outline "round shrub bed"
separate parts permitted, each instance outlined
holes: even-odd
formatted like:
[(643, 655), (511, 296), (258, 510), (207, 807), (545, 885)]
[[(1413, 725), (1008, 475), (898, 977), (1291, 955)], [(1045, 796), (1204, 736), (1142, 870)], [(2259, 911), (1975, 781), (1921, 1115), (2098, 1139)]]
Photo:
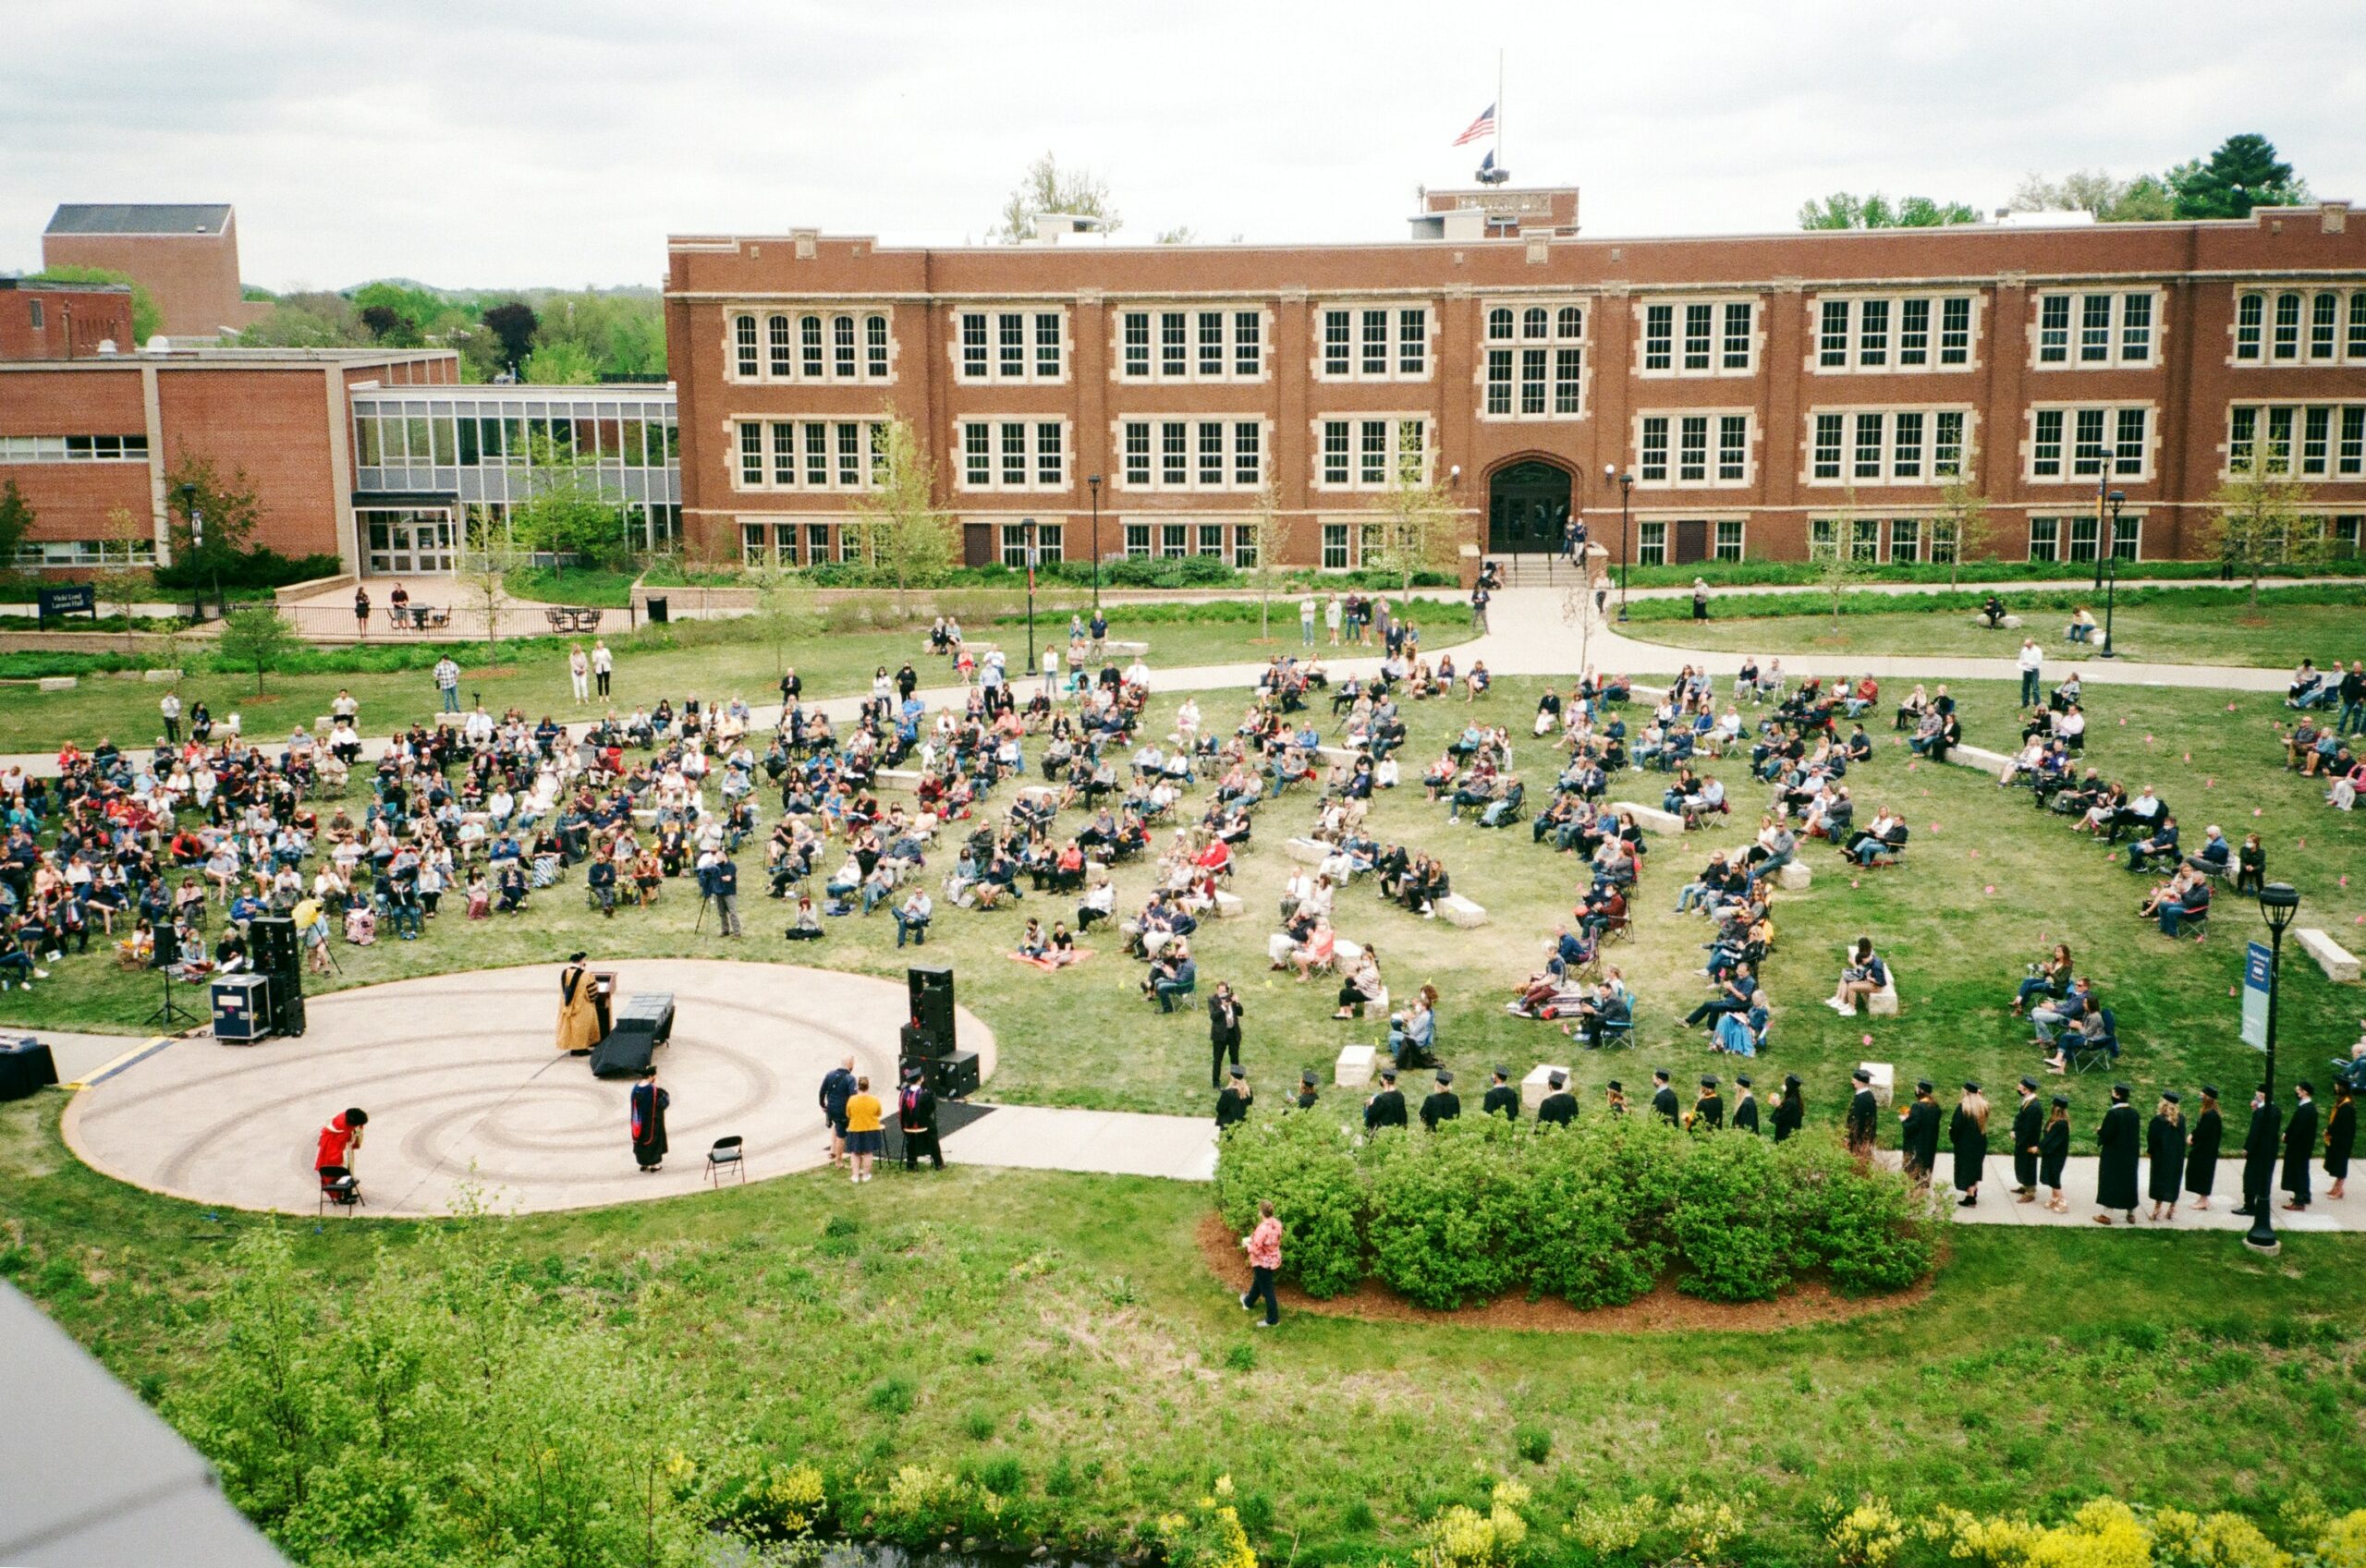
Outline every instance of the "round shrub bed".
[(1342, 1295), (1370, 1275), (1422, 1307), (1447, 1309), (1516, 1294), (1558, 1296), (1583, 1309), (1634, 1302), (1671, 1273), (1678, 1291), (1720, 1302), (1767, 1301), (1803, 1277), (1818, 1274), (1844, 1296), (1904, 1290), (1935, 1267), (1944, 1217), (1895, 1172), (1860, 1166), (1830, 1136), (1804, 1136), (1779, 1143), (1743, 1133), (1689, 1136), (1652, 1117), (1595, 1115), (1564, 1128), (1467, 1117), (1431, 1132), (1387, 1130), (1366, 1137), (1318, 1110), (1241, 1124), (1224, 1136), (1215, 1179), (1216, 1208), (1228, 1227), (1246, 1233), (1261, 1199), (1272, 1198), (1286, 1227), (1282, 1276), (1318, 1299)]

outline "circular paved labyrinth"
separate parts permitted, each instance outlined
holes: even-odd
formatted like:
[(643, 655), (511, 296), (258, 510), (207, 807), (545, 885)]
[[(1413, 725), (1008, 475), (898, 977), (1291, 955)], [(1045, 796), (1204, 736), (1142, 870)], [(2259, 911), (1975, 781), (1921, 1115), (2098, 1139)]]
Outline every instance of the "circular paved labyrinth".
[[(891, 1102), (899, 1029), (909, 1014), (905, 986), (886, 979), (781, 965), (690, 960), (632, 960), (614, 964), (619, 999), (640, 992), (672, 992), (677, 1015), (670, 1043), (656, 1052), (660, 1082), (670, 1092), (669, 1155), (659, 1173), (641, 1174), (628, 1145), (626, 1079), (594, 1079), (585, 1059), (556, 1052), (557, 965), (448, 975), (348, 991), (309, 1000), (308, 1033), (240, 1047), (205, 1038), (177, 1039), (75, 1097), (64, 1120), (67, 1141), (91, 1166), (121, 1180), (196, 1201), (250, 1209), (311, 1210), (318, 1200), (311, 1161), (323, 1123), (349, 1105), (372, 1116), (357, 1165), (371, 1215), (445, 1214), (470, 1184), (495, 1212), (571, 1209), (676, 1195), (703, 1187), (706, 1150), (718, 1136), (742, 1136), (750, 1180), (813, 1167), (826, 1158), (816, 1089), (823, 1074), (850, 1053), (884, 1102)], [(992, 1034), (965, 1009), (958, 1012), (959, 1040), (991, 1075), (995, 1052)]]

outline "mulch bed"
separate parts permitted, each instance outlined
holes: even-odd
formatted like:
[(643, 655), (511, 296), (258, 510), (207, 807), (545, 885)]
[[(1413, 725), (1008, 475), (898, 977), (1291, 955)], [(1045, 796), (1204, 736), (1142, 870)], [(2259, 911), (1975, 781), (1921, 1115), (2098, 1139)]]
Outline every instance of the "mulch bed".
[[(1850, 1320), (1914, 1305), (1929, 1295), (1929, 1282), (1893, 1295), (1854, 1299), (1839, 1295), (1820, 1281), (1799, 1282), (1772, 1302), (1723, 1304), (1682, 1295), (1665, 1281), (1645, 1296), (1622, 1306), (1585, 1310), (1559, 1298), (1510, 1297), (1447, 1311), (1421, 1307), (1370, 1277), (1349, 1292), (1327, 1300), (1316, 1300), (1289, 1283), (1278, 1287), (1284, 1310), (1374, 1321), (1567, 1332), (1646, 1332), (1707, 1331), (1759, 1332)], [(1237, 1295), (1245, 1292), (1251, 1277), (1243, 1249), (1218, 1214), (1209, 1213), (1201, 1220), (1195, 1235), (1205, 1265)]]

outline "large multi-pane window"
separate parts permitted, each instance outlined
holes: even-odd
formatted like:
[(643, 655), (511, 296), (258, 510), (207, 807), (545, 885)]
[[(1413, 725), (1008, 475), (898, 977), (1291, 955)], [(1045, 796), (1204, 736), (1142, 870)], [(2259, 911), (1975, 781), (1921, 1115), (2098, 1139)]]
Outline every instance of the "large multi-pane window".
[(1743, 409), (1641, 413), (1637, 418), (1637, 481), (1645, 485), (1722, 487), (1748, 484), (1751, 477), (1750, 414)]
[(2109, 478), (2140, 480), (2151, 477), (2150, 407), (2084, 406), (2080, 407), (2043, 407), (2031, 410), (2027, 478), (2037, 482)]
[(1640, 306), (1642, 329), (1638, 370), (1645, 376), (1747, 375), (1755, 370), (1756, 301), (1750, 299), (1647, 299)]
[(1119, 312), (1117, 380), (1257, 382), (1264, 378), (1264, 316), (1260, 309), (1229, 306), (1194, 309), (1127, 310)]
[(1815, 307), (1815, 367), (1820, 372), (1890, 372), (1970, 368), (1977, 307), (1975, 296), (1966, 294), (1819, 298)]
[(2238, 361), (2287, 364), (2366, 364), (2366, 286), (2326, 288), (2241, 291), (2236, 298), (2233, 358)]
[(2147, 366), (2158, 362), (2156, 337), (2161, 296), (2157, 289), (2043, 292), (2037, 298), (2034, 361), (2039, 368), (2102, 368)]
[(1119, 487), (1125, 489), (1258, 490), (1263, 483), (1264, 427), (1262, 420), (1168, 416), (1125, 419), (1119, 425), (1120, 470)]
[[(1024, 523), (1006, 523), (1000, 526), (1000, 557), (1003, 565), (1015, 570), (1025, 570), (1029, 565), (1030, 528)], [(1055, 563), (1064, 559), (1063, 529), (1062, 524), (1038, 522), (1032, 529), (1035, 565)]]
[(737, 425), (737, 490), (848, 490), (868, 488), (879, 482), (884, 427), (882, 421), (777, 421), (741, 420)]
[(1430, 371), (1429, 310), (1426, 306), (1373, 305), (1326, 306), (1316, 311), (1319, 380), (1423, 380)]
[(965, 490), (1065, 491), (1068, 486), (1065, 422), (1054, 419), (962, 419), (957, 428), (961, 457), (958, 488)]
[(1864, 483), (1920, 485), (1943, 483), (1959, 474), (1964, 468), (1969, 410), (1959, 407), (1817, 410), (1810, 418), (1810, 482), (1817, 484)]
[(150, 448), (145, 433), (136, 434), (73, 435), (0, 435), (0, 464), (106, 462), (147, 462)]
[(2366, 476), (2366, 403), (2298, 405), (2236, 404), (2229, 407), (2226, 472), (2249, 471), (2256, 457), (2264, 472), (2299, 479), (2356, 478)]
[[(2103, 524), (2094, 511), (2084, 511), (2059, 517), (2032, 517), (2030, 522), (2030, 560), (2037, 561), (2095, 562)], [(2114, 522), (2112, 553), (2116, 559), (2132, 562), (2141, 559), (2142, 514), (2124, 513)]]
[(1057, 310), (1006, 308), (965, 310), (957, 313), (955, 334), (957, 377), (965, 382), (1055, 383), (1065, 379), (1067, 359), (1066, 314)]
[(1482, 416), (1491, 419), (1568, 419), (1583, 413), (1585, 310), (1575, 304), (1492, 305), (1485, 313)]
[(764, 313), (742, 312), (733, 316), (734, 368), (736, 381), (861, 381), (884, 383), (892, 380), (893, 336), (890, 318), (884, 310), (831, 310), (806, 309)]
[(1430, 444), (1426, 419), (1413, 416), (1390, 415), (1355, 418), (1327, 418), (1318, 421), (1317, 487), (1326, 489), (1386, 490), (1408, 477), (1417, 483), (1427, 479)]

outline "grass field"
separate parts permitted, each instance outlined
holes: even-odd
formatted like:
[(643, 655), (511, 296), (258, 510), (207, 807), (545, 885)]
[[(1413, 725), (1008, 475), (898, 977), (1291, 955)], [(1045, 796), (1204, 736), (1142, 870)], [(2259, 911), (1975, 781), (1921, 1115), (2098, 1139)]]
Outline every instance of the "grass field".
[[(946, 660), (927, 656), (925, 626), (899, 631), (841, 631), (798, 638), (780, 650), (723, 624), (689, 624), (608, 639), (617, 657), (612, 704), (620, 712), (695, 693), (711, 702), (742, 695), (752, 704), (776, 702), (780, 662), (798, 669), (809, 699), (868, 691), (875, 669), (912, 661), (925, 685), (950, 685), (956, 678)], [(339, 688), (349, 689), (360, 704), (363, 734), (379, 734), (434, 715), (439, 700), (429, 667), (389, 674), (274, 675), (259, 699), (251, 674), (190, 674), (178, 687), (185, 707), (205, 700), (218, 721), (238, 711), (250, 737), (273, 742), (325, 712)], [(145, 745), (162, 732), (157, 709), (164, 687), (98, 675), (70, 691), (42, 693), (28, 686), (0, 688), (0, 752), (49, 750), (71, 737), (87, 747), (101, 735), (125, 745)], [(1294, 608), (1277, 603), (1274, 642), (1260, 641), (1257, 618), (1167, 619), (1168, 607), (1133, 614), (1111, 606), (1111, 638), (1150, 642), (1153, 668), (1260, 660), (1299, 646)], [(480, 695), (496, 715), (514, 704), (536, 719), (546, 713), (569, 721), (598, 717), (600, 707), (573, 701), (564, 650), (542, 646), (487, 666), (481, 646), (464, 670), (460, 690), (465, 703)], [(1431, 650), (1441, 650), (1471, 636), (1468, 607), (1423, 602), (1416, 620)], [(970, 638), (1001, 646), (1015, 672), (1026, 659), (1026, 626), (970, 623)], [(1039, 610), (1036, 646), (1065, 649), (1068, 611)]]

